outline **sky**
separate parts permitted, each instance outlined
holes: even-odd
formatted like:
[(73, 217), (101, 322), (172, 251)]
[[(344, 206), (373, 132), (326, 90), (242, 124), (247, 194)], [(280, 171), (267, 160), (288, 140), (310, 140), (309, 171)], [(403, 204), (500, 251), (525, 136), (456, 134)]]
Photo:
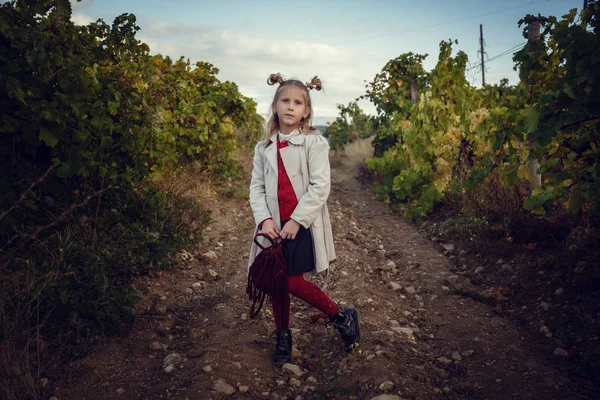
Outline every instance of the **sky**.
[[(481, 23), (487, 57), (491, 58), (525, 42), (517, 21), (528, 14), (563, 16), (572, 8), (581, 8), (584, 0), (432, 0), (428, 1), (382, 0), (357, 1), (351, 0), (256, 1), (246, 0), (85, 0), (78, 2), (71, 0), (74, 6), (73, 21), (83, 25), (99, 18), (110, 24), (121, 13), (135, 13), (140, 30), (137, 37), (149, 45), (152, 54), (160, 54), (176, 59), (183, 56), (192, 62), (201, 61), (210, 62), (220, 70), (217, 78), (237, 83), (241, 94), (255, 99), (258, 113), (267, 114), (275, 88), (266, 84), (267, 77), (272, 73), (280, 72), (286, 78), (294, 77), (306, 82), (316, 75), (323, 81), (324, 90), (311, 92), (315, 126), (334, 120), (338, 113), (337, 104), (347, 104), (365, 93), (365, 85), (392, 59), (407, 51), (428, 55), (423, 65), (429, 72), (437, 62), (440, 40), (458, 40), (455, 51), (462, 50), (467, 54), (472, 65), (480, 64), (479, 41)], [(510, 84), (517, 84), (518, 76), (513, 67), (512, 54), (508, 54), (486, 63), (486, 83), (497, 83), (503, 78), (508, 78)], [(481, 72), (472, 71), (466, 75), (472, 84), (481, 86)], [(368, 115), (375, 113), (374, 107), (365, 99), (358, 102)]]

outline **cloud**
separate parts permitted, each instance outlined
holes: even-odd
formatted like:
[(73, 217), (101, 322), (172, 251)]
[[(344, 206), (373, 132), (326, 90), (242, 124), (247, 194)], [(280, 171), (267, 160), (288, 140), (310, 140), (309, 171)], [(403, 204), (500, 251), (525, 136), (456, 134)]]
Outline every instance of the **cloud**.
[(349, 54), (329, 45), (320, 43), (311, 43), (300, 41), (290, 41), (267, 39), (253, 37), (246, 34), (227, 31), (223, 31), (220, 36), (220, 41), (224, 58), (245, 59), (267, 57), (273, 61), (294, 62), (309, 62), (319, 59), (325, 59), (340, 64), (349, 61)]
[(87, 15), (82, 13), (77, 12), (73, 12), (71, 16), (71, 19), (75, 25), (86, 25), (94, 21), (93, 20), (93, 19)]
[(86, 14), (80, 11), (93, 7), (94, 4), (89, 0), (75, 1), (77, 0), (70, 0), (72, 11), (71, 20), (77, 25), (86, 25), (96, 20)]
[(177, 60), (182, 55), (193, 63), (197, 61), (209, 62), (219, 68), (219, 79), (235, 82), (243, 94), (254, 99), (257, 103), (257, 111), (264, 114), (268, 111), (275, 88), (266, 85), (267, 76), (272, 73), (281, 72), (286, 78), (295, 77), (303, 81), (308, 81), (315, 75), (319, 76), (324, 84), (324, 90), (320, 92), (310, 92), (316, 117), (326, 117), (332, 120), (338, 113), (336, 104), (346, 104), (364, 93), (364, 80), (370, 80), (381, 67), (363, 59), (362, 55), (347, 51), (325, 43), (263, 38), (245, 33), (206, 27), (176, 25), (155, 21), (147, 25), (140, 21), (141, 30), (138, 38), (148, 44), (152, 54), (161, 54)]
[(176, 24), (156, 19), (152, 19), (144, 28), (143, 31), (147, 36), (156, 37), (167, 39), (180, 38), (178, 39), (193, 38), (199, 39), (208, 37), (211, 33), (214, 34), (217, 30), (213, 27), (206, 27), (183, 23)]

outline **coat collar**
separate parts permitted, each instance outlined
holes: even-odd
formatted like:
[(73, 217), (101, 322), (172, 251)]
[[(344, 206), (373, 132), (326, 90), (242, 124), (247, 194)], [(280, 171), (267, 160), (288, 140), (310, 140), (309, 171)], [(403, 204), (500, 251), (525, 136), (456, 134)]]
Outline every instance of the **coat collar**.
[[(270, 145), (266, 149), (265, 154), (274, 171), (277, 173), (278, 169), (277, 160), (277, 147), (275, 143), (277, 139), (278, 133), (274, 133), (270, 138)], [(291, 143), (295, 145), (303, 145), (306, 135), (301, 133), (296, 130), (293, 134), (289, 141)]]
[[(301, 133), (297, 130), (292, 131), (292, 136), (289, 141), (289, 142), (296, 145), (300, 145), (304, 143), (306, 135)], [(278, 133), (276, 132), (270, 138), (270, 140), (273, 144), (277, 139)]]

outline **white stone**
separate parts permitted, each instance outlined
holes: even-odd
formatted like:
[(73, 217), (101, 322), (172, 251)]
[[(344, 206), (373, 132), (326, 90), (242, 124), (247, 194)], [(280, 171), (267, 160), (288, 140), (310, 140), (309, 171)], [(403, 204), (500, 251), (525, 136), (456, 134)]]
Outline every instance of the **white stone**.
[(283, 364), (282, 369), (284, 372), (289, 372), (294, 374), (295, 376), (300, 377), (303, 375), (304, 375), (304, 373), (300, 368), (299, 366), (293, 364), (287, 363), (285, 364)]
[(469, 357), (474, 354), (474, 350), (467, 350), (469, 351), (464, 351), (462, 352), (462, 356), (467, 357)]
[(215, 279), (219, 278), (219, 274), (213, 269), (208, 269), (208, 273), (211, 278)]
[(216, 253), (215, 252), (211, 250), (201, 255), (202, 259), (206, 261), (207, 262), (213, 263), (217, 261), (218, 257)]
[(545, 326), (540, 327), (539, 332), (543, 334), (547, 337), (552, 337), (552, 334), (547, 326), (543, 325)]
[(379, 389), (386, 392), (392, 390), (394, 387), (394, 383), (390, 381), (384, 381), (379, 387)]
[(302, 383), (301, 381), (297, 379), (292, 377), (293, 378), (290, 378), (289, 382), (291, 386), (299, 387), (303, 384)]
[(203, 281), (199, 281), (192, 284), (192, 285), (191, 289), (195, 292), (200, 292), (203, 288), (205, 284), (205, 282)]
[(443, 244), (444, 249), (449, 252), (453, 252), (455, 249), (454, 245), (450, 243), (446, 244)]
[(218, 393), (224, 394), (227, 395), (231, 395), (235, 392), (235, 388), (222, 379), (219, 379), (214, 382), (212, 389)]
[(414, 334), (414, 330), (410, 328), (406, 327), (392, 327), (391, 329), (396, 332), (410, 336), (411, 336)]
[(164, 357), (163, 362), (163, 368), (165, 368), (169, 366), (170, 365), (175, 365), (181, 362), (182, 358), (180, 354), (176, 353), (172, 353)]
[(567, 358), (569, 357), (569, 353), (563, 349), (561, 348), (556, 348), (553, 353), (554, 356), (563, 358)]
[(149, 347), (152, 350), (161, 350), (162, 348), (162, 347), (159, 342), (154, 341)]
[(166, 373), (171, 373), (175, 368), (173, 364), (170, 364), (165, 367), (164, 367), (163, 371)]
[(382, 394), (371, 398), (370, 400), (404, 400), (400, 396), (387, 394)]

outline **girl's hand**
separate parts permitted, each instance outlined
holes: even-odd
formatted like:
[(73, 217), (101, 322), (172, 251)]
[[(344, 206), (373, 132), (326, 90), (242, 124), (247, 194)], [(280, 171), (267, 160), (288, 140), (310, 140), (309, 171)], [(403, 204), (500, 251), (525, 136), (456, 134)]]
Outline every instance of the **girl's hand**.
[(261, 229), (263, 233), (267, 234), (270, 238), (274, 240), (278, 238), (279, 236), (279, 232), (277, 231), (277, 227), (275, 223), (272, 219), (266, 219), (262, 224), (262, 225)]
[(300, 227), (300, 224), (296, 221), (292, 219), (290, 219), (284, 226), (282, 229), (281, 234), (282, 239), (295, 239), (295, 238)]

